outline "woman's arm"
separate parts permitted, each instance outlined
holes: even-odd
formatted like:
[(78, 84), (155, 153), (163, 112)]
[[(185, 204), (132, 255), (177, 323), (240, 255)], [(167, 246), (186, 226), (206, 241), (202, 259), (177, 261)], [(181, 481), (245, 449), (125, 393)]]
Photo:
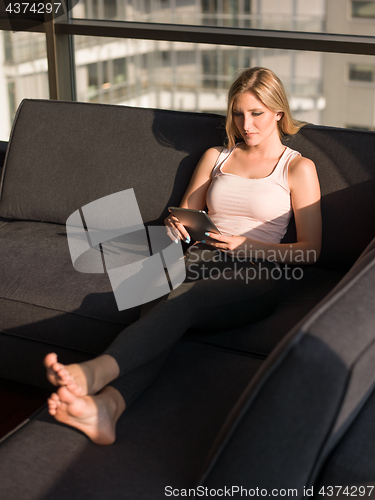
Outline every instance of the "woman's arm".
[(180, 205), (181, 208), (187, 208), (199, 210), (206, 208), (206, 196), (208, 188), (211, 182), (211, 174), (216, 161), (220, 153), (223, 149), (223, 147), (214, 147), (209, 149), (203, 154), (194, 171), (190, 182)]
[[(214, 147), (207, 150), (202, 156), (195, 169), (187, 189), (179, 207), (199, 210), (204, 209), (206, 205), (206, 196), (208, 188), (211, 182), (211, 172), (220, 153), (223, 149), (223, 147)], [(185, 228), (178, 220), (178, 218), (171, 214), (164, 221), (165, 225), (171, 229), (174, 238), (180, 238), (188, 242), (191, 240), (189, 234)]]
[(263, 258), (287, 264), (314, 264), (320, 255), (322, 226), (320, 204), (320, 188), (315, 165), (311, 160), (303, 157), (297, 157), (291, 161), (289, 166), (288, 179), (291, 194), (291, 198), (295, 219), (297, 235), (297, 242), (290, 244), (280, 244), (267, 243), (240, 236), (228, 236), (208, 233), (209, 237), (215, 241), (208, 244), (223, 250), (227, 250), (247, 255), (251, 258)]

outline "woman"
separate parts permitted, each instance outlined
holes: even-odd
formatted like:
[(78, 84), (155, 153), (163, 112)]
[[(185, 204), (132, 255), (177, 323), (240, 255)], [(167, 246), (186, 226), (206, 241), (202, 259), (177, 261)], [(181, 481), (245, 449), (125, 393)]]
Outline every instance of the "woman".
[[(207, 239), (191, 247), (186, 254), (187, 277), (184, 283), (161, 301), (139, 320), (124, 330), (101, 356), (84, 363), (65, 366), (59, 363), (54, 353), (48, 354), (45, 359), (48, 380), (60, 388), (48, 400), (49, 412), (58, 420), (81, 430), (96, 444), (114, 443), (116, 422), (124, 410), (154, 378), (171, 348), (187, 329), (194, 328), (217, 330), (235, 328), (259, 319), (270, 313), (277, 303), (279, 290), (275, 262), (313, 264), (320, 253), (321, 239), (320, 189), (314, 163), (282, 144), (281, 135), (296, 133), (301, 126), (293, 121), (282, 84), (272, 71), (262, 68), (251, 68), (240, 74), (229, 90), (227, 121), (228, 148), (215, 147), (206, 151), (197, 166), (181, 203), (183, 208), (204, 209), (207, 203), (210, 216), (222, 234), (207, 233)], [(190, 237), (186, 229), (175, 216), (170, 215), (164, 222), (173, 236), (190, 242)], [(297, 232), (297, 242), (290, 244), (280, 244), (293, 211)]]

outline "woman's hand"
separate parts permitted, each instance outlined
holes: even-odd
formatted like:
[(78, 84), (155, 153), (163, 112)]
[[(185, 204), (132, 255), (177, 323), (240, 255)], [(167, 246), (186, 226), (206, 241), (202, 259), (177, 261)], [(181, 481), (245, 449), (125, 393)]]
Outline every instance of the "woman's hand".
[(212, 232), (208, 232), (204, 234), (211, 240), (202, 240), (203, 243), (206, 243), (220, 250), (229, 252), (233, 255), (236, 255), (240, 250), (242, 254), (244, 251), (246, 256), (250, 256), (251, 246), (249, 245), (250, 239), (243, 236), (229, 235), (220, 234)]
[(163, 221), (167, 228), (167, 233), (169, 237), (177, 243), (179, 239), (183, 239), (186, 243), (190, 243), (191, 239), (189, 234), (184, 226), (180, 223), (178, 218), (172, 214), (171, 214)]

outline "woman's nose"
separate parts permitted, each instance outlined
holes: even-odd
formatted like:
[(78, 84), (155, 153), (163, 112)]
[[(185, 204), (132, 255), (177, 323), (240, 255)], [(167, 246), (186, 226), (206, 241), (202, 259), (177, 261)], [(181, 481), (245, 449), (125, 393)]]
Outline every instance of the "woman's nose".
[(251, 117), (245, 117), (244, 122), (244, 129), (247, 130), (251, 130), (253, 123), (253, 121)]

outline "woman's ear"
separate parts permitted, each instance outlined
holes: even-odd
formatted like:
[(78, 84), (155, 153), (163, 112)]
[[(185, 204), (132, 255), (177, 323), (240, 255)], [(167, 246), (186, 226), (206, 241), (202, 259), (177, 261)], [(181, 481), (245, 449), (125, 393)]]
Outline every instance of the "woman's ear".
[(276, 120), (278, 121), (282, 118), (284, 113), (280, 111), (281, 112), (277, 112), (276, 115)]

